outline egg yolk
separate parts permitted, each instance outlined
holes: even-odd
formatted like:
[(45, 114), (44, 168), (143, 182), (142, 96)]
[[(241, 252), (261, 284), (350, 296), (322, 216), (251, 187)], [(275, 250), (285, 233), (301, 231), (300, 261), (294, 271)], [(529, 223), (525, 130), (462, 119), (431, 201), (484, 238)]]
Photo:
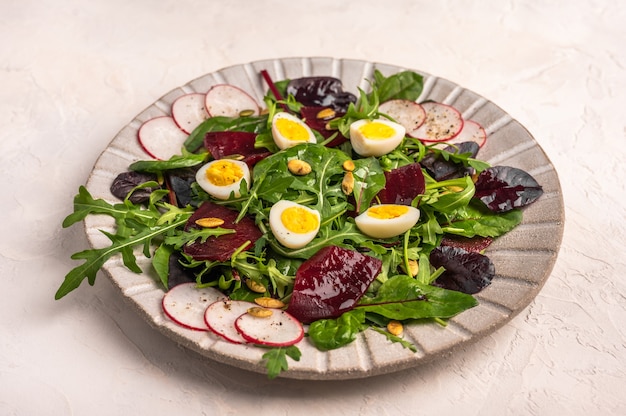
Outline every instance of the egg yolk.
[(217, 186), (227, 186), (237, 182), (243, 178), (244, 174), (243, 170), (235, 164), (227, 160), (219, 161), (212, 164), (206, 171), (206, 177), (209, 182)]
[(318, 217), (302, 207), (288, 207), (281, 214), (281, 221), (286, 228), (291, 232), (301, 234), (310, 232), (316, 230), (319, 226), (319, 221)]
[(395, 130), (391, 127), (383, 123), (374, 121), (372, 122), (366, 123), (359, 127), (359, 130), (364, 137), (371, 140), (383, 140), (391, 138), (395, 134)]
[(292, 141), (301, 141), (305, 142), (308, 141), (309, 137), (308, 131), (301, 125), (291, 120), (283, 118), (279, 118), (274, 121), (276, 127), (282, 136), (286, 139)]
[(409, 210), (407, 206), (401, 205), (386, 205), (382, 206), (376, 206), (369, 208), (367, 212), (369, 216), (378, 219), (391, 219), (399, 217), (406, 214)]

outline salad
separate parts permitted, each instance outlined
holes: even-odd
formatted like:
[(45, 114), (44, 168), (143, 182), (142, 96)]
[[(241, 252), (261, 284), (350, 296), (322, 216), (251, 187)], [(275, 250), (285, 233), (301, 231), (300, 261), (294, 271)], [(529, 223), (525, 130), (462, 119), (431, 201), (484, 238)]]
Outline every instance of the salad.
[(263, 358), (270, 378), (288, 369), (288, 359), (300, 360), (299, 342), (308, 342), (324, 352), (351, 344), (362, 331), (373, 331), (411, 350), (416, 348), (402, 337), (403, 325), (420, 320), (433, 320), (445, 326), (446, 320), (477, 305), (474, 295), (490, 284), (495, 274), (494, 263), (483, 253), (492, 241), (520, 224), (524, 207), (540, 198), (543, 189), (527, 172), (511, 166), (491, 166), (476, 157), (488, 138), (480, 123), (465, 119), (455, 107), (431, 101), (418, 102), (424, 82), (420, 74), (406, 70), (386, 77), (376, 70), (367, 92), (358, 88), (358, 96), (346, 91), (340, 80), (332, 77), (305, 77), (274, 82), (266, 71), (260, 71), (268, 88), (262, 105), (236, 85), (215, 85), (206, 92), (185, 94), (172, 104), (171, 116), (154, 117), (142, 124), (137, 137), (147, 156), (116, 176), (110, 191), (121, 200), (116, 205), (93, 197), (83, 185), (74, 200), (74, 211), (62, 223), (66, 228), (90, 215), (108, 215), (115, 219), (115, 233), (101, 231), (112, 241), (109, 247), (89, 249), (75, 254), (71, 258), (85, 261), (67, 274), (55, 296), (59, 300), (86, 280), (93, 285), (97, 271), (114, 255), (120, 255), (127, 269), (141, 274), (134, 249), (140, 248), (149, 259), (163, 289), (163, 313), (175, 323), (191, 330), (206, 331), (225, 341), (268, 349)]

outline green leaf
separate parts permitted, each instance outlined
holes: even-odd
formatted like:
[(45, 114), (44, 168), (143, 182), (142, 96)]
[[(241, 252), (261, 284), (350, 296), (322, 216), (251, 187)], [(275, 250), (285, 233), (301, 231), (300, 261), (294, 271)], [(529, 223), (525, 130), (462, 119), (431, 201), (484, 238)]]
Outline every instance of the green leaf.
[(271, 247), (279, 254), (289, 258), (294, 258), (307, 259), (324, 247), (332, 245), (344, 245), (344, 241), (351, 241), (356, 245), (366, 241), (367, 237), (358, 230), (354, 223), (350, 222), (346, 222), (343, 228), (337, 231), (325, 229), (319, 233), (317, 237), (304, 247), (297, 249), (287, 249), (273, 239), (269, 240)]
[(171, 256), (174, 252), (174, 248), (166, 244), (162, 244), (155, 250), (152, 261), (152, 265), (160, 279), (165, 289), (169, 287), (168, 283), (169, 273), (169, 261)]
[(91, 249), (82, 251), (71, 256), (73, 260), (86, 260), (83, 264), (74, 268), (66, 275), (64, 280), (55, 295), (55, 299), (60, 299), (78, 287), (86, 277), (89, 283), (93, 285), (98, 271), (110, 257), (116, 254), (121, 254), (125, 265), (131, 270), (140, 274), (141, 271), (136, 264), (134, 255), (131, 250), (135, 247), (142, 246), (158, 236), (166, 235), (169, 232), (185, 224), (190, 214), (181, 215), (178, 220), (162, 226), (147, 227), (137, 234), (129, 236), (124, 236), (114, 235), (101, 231), (112, 240), (112, 244), (108, 247), (97, 249)]
[(522, 222), (523, 216), (523, 211), (516, 209), (503, 213), (495, 213), (477, 204), (471, 204), (462, 210), (459, 210), (452, 220), (447, 224), (442, 224), (442, 231), (453, 234), (471, 238), (475, 236), (490, 237), (498, 237), (508, 232), (513, 229)]
[(183, 151), (183, 155), (175, 155), (167, 160), (151, 160), (139, 161), (132, 163), (129, 167), (130, 170), (142, 172), (156, 173), (160, 173), (168, 170), (179, 169), (197, 166), (207, 160), (209, 156), (208, 152), (205, 152), (196, 154)]
[[(457, 179), (439, 182), (436, 185), (436, 189), (444, 192), (439, 192), (436, 197), (430, 196), (433, 200), (426, 203), (429, 205), (435, 210), (442, 213), (452, 213), (459, 209), (465, 208), (469, 204), (475, 193), (475, 187), (471, 177), (465, 175), (465, 177)], [(462, 187), (462, 190), (455, 192), (446, 190), (447, 187)], [(427, 191), (431, 190), (435, 187), (427, 185)]]
[(179, 250), (185, 245), (199, 240), (200, 243), (204, 243), (210, 237), (218, 237), (223, 235), (236, 233), (234, 229), (227, 229), (219, 227), (212, 228), (190, 229), (187, 231), (182, 232), (175, 235), (165, 237), (165, 244), (170, 245)]
[(274, 379), (279, 376), (282, 371), (288, 371), (288, 366), (287, 357), (289, 357), (295, 361), (299, 361), (301, 357), (301, 351), (295, 346), (290, 346), (288, 347), (280, 347), (271, 349), (262, 356), (268, 373), (267, 374), (269, 379)]
[(397, 275), (383, 283), (374, 297), (363, 297), (356, 308), (381, 315), (387, 318), (399, 320), (431, 318), (450, 318), (465, 310), (476, 306), (477, 302), (473, 296), (459, 292), (444, 289), (419, 283), (410, 276), (402, 275)]
[(101, 214), (110, 216), (116, 219), (119, 223), (128, 218), (133, 218), (141, 221), (145, 223), (147, 222), (156, 221), (160, 214), (152, 211), (143, 209), (128, 202), (127, 204), (123, 203), (113, 205), (102, 199), (94, 199), (89, 192), (84, 186), (79, 186), (79, 192), (74, 199), (74, 212), (66, 217), (61, 225), (66, 228), (84, 219), (89, 215), (94, 214)]
[(423, 88), (423, 76), (412, 71), (405, 71), (394, 74), (388, 77), (383, 76), (380, 71), (375, 70), (374, 77), (373, 88), (378, 92), (378, 97), (381, 103), (393, 99), (404, 99), (412, 101), (416, 101), (419, 97)]
[(308, 333), (309, 338), (318, 349), (324, 351), (335, 349), (353, 342), (358, 334), (365, 329), (364, 323), (365, 321), (365, 310), (354, 309), (344, 313), (338, 319), (322, 319), (311, 323)]
[(390, 341), (395, 343), (399, 343), (401, 345), (405, 348), (410, 350), (413, 352), (417, 352), (417, 347), (413, 344), (405, 340), (398, 336), (394, 335), (389, 332), (375, 326), (372, 326), (371, 329), (383, 335)]
[(371, 157), (367, 158), (354, 160), (355, 168), (353, 172), (355, 179), (355, 183), (353, 191), (353, 195), (356, 202), (355, 210), (360, 214), (370, 206), (371, 202), (380, 190), (384, 188), (386, 181), (383, 170), (377, 158)]
[(438, 221), (433, 208), (423, 204), (420, 208), (422, 218), (427, 218), (427, 220), (415, 227), (415, 231), (420, 235), (424, 244), (435, 246), (443, 232), (440, 224)]

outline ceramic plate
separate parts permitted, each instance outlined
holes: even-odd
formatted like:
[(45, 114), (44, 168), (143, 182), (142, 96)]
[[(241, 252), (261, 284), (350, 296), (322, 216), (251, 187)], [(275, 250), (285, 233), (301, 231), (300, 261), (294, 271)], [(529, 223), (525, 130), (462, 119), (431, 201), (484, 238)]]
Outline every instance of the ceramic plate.
[[(417, 346), (416, 354), (370, 330), (363, 332), (354, 343), (334, 351), (320, 352), (304, 339), (298, 346), (303, 354), (300, 362), (289, 360), (289, 371), (283, 373), (282, 377), (301, 379), (350, 379), (367, 377), (413, 367), (450, 353), (455, 349), (479, 340), (508, 322), (534, 299), (551, 273), (562, 239), (564, 216), (562, 196), (557, 174), (552, 164), (533, 137), (524, 127), (496, 105), (477, 94), (447, 80), (415, 70), (424, 76), (424, 90), (418, 101), (432, 100), (449, 104), (460, 110), (465, 118), (475, 120), (484, 126), (489, 138), (478, 157), (494, 165), (508, 165), (526, 170), (543, 186), (544, 194), (539, 200), (525, 209), (523, 223), (514, 230), (496, 241), (486, 253), (494, 262), (497, 274), (491, 285), (476, 296), (480, 305), (451, 319), (447, 328), (434, 324), (417, 324), (406, 327), (405, 338)], [(134, 161), (149, 159), (137, 143), (137, 131), (142, 123), (152, 117), (169, 114), (171, 103), (178, 97), (189, 92), (205, 92), (213, 85), (221, 83), (234, 84), (249, 92), (261, 103), (266, 87), (259, 73), (264, 69), (276, 80), (315, 75), (327, 75), (340, 78), (346, 90), (357, 93), (357, 87), (368, 90), (367, 79), (371, 79), (375, 68), (387, 76), (407, 68), (357, 60), (325, 58), (291, 58), (260, 61), (229, 67), (200, 77), (166, 94), (138, 115), (116, 135), (97, 161), (86, 185), (94, 197), (118, 203), (109, 190), (112, 180)], [(264, 349), (230, 344), (209, 333), (186, 330), (172, 323), (161, 310), (162, 290), (155, 275), (151, 274), (148, 260), (138, 254), (140, 264), (146, 272), (142, 274), (129, 273), (119, 258), (112, 258), (103, 268), (127, 300), (157, 329), (173, 340), (209, 358), (241, 368), (262, 373), (266, 371), (260, 360)], [(84, 223), (89, 241), (93, 248), (110, 245), (108, 241), (99, 231), (113, 229), (112, 219), (100, 216), (89, 216)]]

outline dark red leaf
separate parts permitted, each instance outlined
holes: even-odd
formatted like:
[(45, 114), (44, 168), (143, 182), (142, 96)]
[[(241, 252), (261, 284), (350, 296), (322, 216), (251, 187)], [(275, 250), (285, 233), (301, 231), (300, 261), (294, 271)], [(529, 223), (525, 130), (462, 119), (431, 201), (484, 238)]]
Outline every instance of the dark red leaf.
[(470, 252), (462, 248), (446, 246), (441, 246), (436, 248), (431, 252), (430, 259), (431, 265), (436, 268), (443, 267), (446, 271), (434, 281), (432, 285), (461, 292), (468, 294), (473, 294), (477, 293), (490, 284), (495, 274), (495, 267), (489, 258), (477, 252)]
[[(440, 155), (431, 151), (422, 159), (420, 163), (427, 173), (437, 181), (441, 181), (451, 179), (463, 177), (471, 173), (471, 169), (467, 168), (462, 163), (456, 163), (451, 160), (446, 160)], [(463, 142), (453, 146), (449, 146), (443, 149), (446, 152), (459, 154), (470, 153), (471, 157), (475, 157), (480, 148), (477, 142), (469, 141), (471, 142)]]
[(286, 93), (293, 95), (298, 102), (306, 106), (314, 106), (331, 107), (336, 110), (345, 112), (350, 103), (356, 103), (356, 96), (352, 93), (343, 91), (342, 82), (337, 78), (325, 76), (319, 76), (315, 77), (304, 77), (290, 80), (286, 89)]
[(476, 188), (475, 197), (479, 198), (488, 208), (494, 212), (504, 212), (509, 211), (515, 208), (520, 208), (530, 204), (537, 200), (543, 193), (543, 189), (530, 174), (520, 169), (506, 166), (495, 166), (484, 170), (478, 177), (475, 186)]
[[(119, 174), (112, 183), (110, 190), (113, 195), (122, 200), (125, 199), (129, 192), (139, 185), (151, 181), (156, 181), (157, 177), (155, 174), (132, 171), (128, 171)], [(129, 199), (132, 203), (137, 204), (143, 203), (148, 201), (152, 192), (159, 188), (155, 188), (144, 188), (135, 190)]]

